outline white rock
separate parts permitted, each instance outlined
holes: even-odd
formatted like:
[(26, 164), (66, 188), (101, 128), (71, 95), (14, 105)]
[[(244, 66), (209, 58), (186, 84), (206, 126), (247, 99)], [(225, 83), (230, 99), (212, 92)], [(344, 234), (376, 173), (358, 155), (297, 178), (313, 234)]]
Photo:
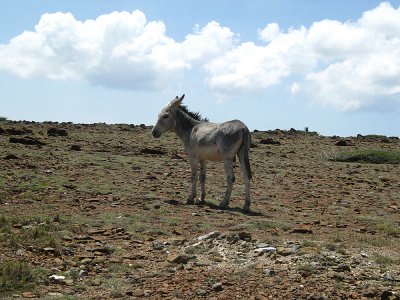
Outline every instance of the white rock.
[(259, 248), (254, 250), (255, 252), (260, 253), (266, 253), (273, 254), (277, 252), (277, 249), (274, 247), (266, 247), (262, 248)]
[(51, 275), (50, 277), (49, 275), (49, 280), (52, 282), (59, 283), (63, 282), (65, 280), (65, 276), (59, 275)]
[(214, 231), (209, 233), (205, 235), (203, 235), (198, 237), (197, 240), (200, 241), (208, 239), (213, 239), (219, 236), (221, 234), (217, 231)]

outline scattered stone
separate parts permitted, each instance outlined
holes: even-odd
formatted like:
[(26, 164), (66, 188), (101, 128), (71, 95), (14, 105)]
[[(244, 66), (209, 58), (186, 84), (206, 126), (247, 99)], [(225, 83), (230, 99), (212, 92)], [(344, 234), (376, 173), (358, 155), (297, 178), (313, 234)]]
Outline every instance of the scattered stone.
[(137, 297), (141, 297), (145, 295), (144, 294), (143, 290), (139, 289), (135, 289), (133, 292), (133, 296)]
[(212, 289), (217, 292), (219, 292), (223, 290), (223, 286), (221, 282), (218, 282), (212, 285)]
[(16, 253), (18, 256), (24, 256), (26, 252), (25, 249), (18, 249)]
[(59, 136), (68, 136), (68, 135), (67, 131), (63, 129), (60, 129), (52, 127), (47, 130), (47, 135), (50, 136), (56, 137)]
[(56, 251), (56, 249), (51, 247), (47, 247), (43, 248), (43, 251), (46, 253), (55, 253)]
[(24, 298), (37, 298), (37, 297), (34, 293), (27, 291), (29, 292), (24, 292), (20, 295)]
[(91, 283), (92, 286), (99, 286), (103, 283), (102, 282), (101, 280), (96, 278), (97, 279), (93, 279), (93, 281)]
[(259, 243), (255, 246), (258, 248), (265, 248), (269, 247), (269, 245), (265, 243)]
[(208, 293), (208, 291), (204, 289), (200, 288), (196, 290), (196, 294), (199, 296), (206, 296)]
[[(382, 300), (388, 300), (393, 299), (393, 298), (390, 297), (393, 296), (393, 292), (391, 290), (387, 289), (383, 291), (382, 292), (380, 298)], [(394, 300), (395, 299), (396, 299), (395, 297)]]
[(250, 233), (248, 232), (242, 231), (241, 233), (240, 231), (238, 235), (240, 240), (249, 241), (251, 241), (252, 237)]
[(172, 159), (179, 159), (179, 160), (183, 159), (183, 157), (175, 153), (174, 152), (171, 156)]
[(78, 277), (81, 278), (82, 278), (88, 275), (88, 272), (85, 270), (80, 270), (78, 274)]
[(265, 247), (263, 248), (258, 248), (254, 250), (256, 253), (263, 254), (265, 253), (270, 254), (275, 254), (277, 251), (278, 250), (274, 247)]
[(70, 148), (70, 150), (77, 151), (81, 151), (81, 146), (77, 145), (72, 145)]
[(9, 134), (12, 135), (21, 135), (33, 133), (31, 132), (33, 131), (25, 128), (21, 129), (12, 128), (4, 130)]
[(266, 276), (271, 276), (271, 277), (276, 275), (276, 271), (274, 270), (268, 269), (264, 269), (263, 272)]
[(308, 226), (306, 225), (302, 225), (304, 226), (297, 227), (291, 230), (290, 233), (307, 234), (311, 234), (313, 233), (312, 229)]
[(277, 254), (281, 255), (282, 256), (288, 256), (294, 254), (294, 252), (292, 248), (280, 248), (277, 250)]
[(84, 258), (80, 260), (80, 263), (84, 265), (86, 264), (90, 264), (91, 263), (93, 259), (91, 258)]
[(271, 138), (265, 138), (267, 139), (262, 139), (258, 142), (261, 144), (270, 145), (281, 145), (281, 142), (279, 141), (277, 141)]
[(75, 284), (73, 280), (71, 279), (67, 279), (63, 282), (65, 282), (65, 285), (69, 286), (73, 286)]
[(349, 142), (345, 140), (340, 140), (334, 144), (337, 146), (350, 146)]
[(184, 231), (182, 229), (178, 228), (174, 228), (172, 232), (173, 234), (181, 236), (179, 235), (183, 235)]
[(184, 253), (180, 254), (172, 254), (167, 257), (167, 261), (173, 264), (186, 264), (190, 261), (196, 258), (196, 256), (194, 255), (189, 255), (187, 254)]
[(233, 233), (227, 232), (229, 233), (224, 233), (219, 237), (222, 238), (226, 239), (228, 243), (233, 244), (237, 243), (239, 240), (239, 238), (238, 234), (234, 233)]
[(351, 267), (349, 265), (345, 265), (344, 264), (337, 266), (333, 268), (334, 271), (339, 272), (349, 272), (351, 271)]
[(142, 154), (159, 155), (163, 155), (167, 152), (166, 151), (159, 149), (146, 148), (142, 148), (139, 152)]
[(211, 232), (205, 235), (200, 236), (196, 239), (199, 241), (210, 239), (214, 239), (218, 237), (219, 235), (220, 237), (220, 232), (216, 231), (212, 231), (214, 232)]
[(162, 243), (158, 241), (153, 241), (152, 244), (152, 248), (155, 250), (161, 250), (165, 248), (165, 245)]
[(16, 155), (12, 154), (9, 154), (5, 156), (4, 159), (6, 160), (19, 159)]
[(65, 276), (57, 275), (53, 275), (49, 276), (49, 278), (50, 282), (58, 284), (63, 284), (65, 283), (64, 279), (65, 281)]
[(114, 253), (114, 249), (112, 247), (106, 246), (105, 247), (101, 247), (92, 249), (91, 251), (93, 252), (97, 252), (103, 254), (109, 255), (113, 253)]
[(382, 276), (383, 280), (389, 281), (393, 281), (400, 282), (400, 277), (399, 279), (395, 277), (391, 274), (390, 273), (386, 273)]
[(30, 137), (18, 138), (14, 137), (10, 137), (9, 142), (12, 143), (17, 143), (27, 145), (37, 145), (41, 146), (46, 145), (46, 144), (42, 142), (37, 139)]
[(111, 263), (113, 263), (117, 264), (122, 262), (123, 261), (119, 258), (117, 257), (113, 257), (107, 260)]
[(57, 292), (49, 292), (47, 295), (53, 298), (56, 297), (60, 297), (64, 294)]
[(315, 292), (311, 294), (310, 294), (308, 298), (310, 300), (325, 300), (327, 299), (325, 295)]
[(362, 292), (362, 296), (369, 298), (372, 298), (377, 296), (377, 291), (375, 289), (369, 288), (371, 289), (368, 289)]

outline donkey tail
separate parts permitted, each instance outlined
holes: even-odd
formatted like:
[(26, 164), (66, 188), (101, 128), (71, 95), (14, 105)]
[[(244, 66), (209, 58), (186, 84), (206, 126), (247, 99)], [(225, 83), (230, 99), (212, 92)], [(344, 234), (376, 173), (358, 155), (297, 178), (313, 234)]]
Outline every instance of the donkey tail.
[(246, 171), (249, 180), (250, 179), (252, 178), (252, 174), (250, 166), (249, 156), (251, 141), (251, 136), (249, 131), (246, 127), (243, 131), (243, 141), (240, 149), (243, 153), (243, 159), (244, 167)]

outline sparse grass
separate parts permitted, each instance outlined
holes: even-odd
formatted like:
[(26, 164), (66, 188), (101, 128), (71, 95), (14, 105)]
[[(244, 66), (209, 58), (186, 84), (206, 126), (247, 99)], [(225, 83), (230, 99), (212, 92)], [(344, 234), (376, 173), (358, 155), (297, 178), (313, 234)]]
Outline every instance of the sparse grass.
[(311, 248), (318, 248), (319, 245), (315, 241), (305, 240), (303, 242), (302, 240), (301, 247), (308, 248), (308, 247)]
[(298, 265), (296, 268), (297, 271), (310, 274), (316, 274), (317, 272), (317, 267), (310, 263), (305, 263)]
[(392, 258), (378, 253), (374, 253), (373, 257), (372, 257), (375, 262), (381, 266), (386, 267), (388, 267), (392, 265), (399, 265), (400, 263), (400, 259)]
[(377, 229), (389, 237), (399, 237), (400, 235), (400, 230), (399, 225), (397, 225), (394, 221), (390, 220), (384, 220), (384, 221), (377, 224), (376, 225)]
[(344, 244), (342, 243), (336, 243), (326, 242), (324, 245), (325, 248), (330, 251), (334, 251), (340, 254), (345, 255), (347, 254), (347, 252)]
[(282, 221), (276, 221), (258, 220), (252, 220), (245, 224), (244, 225), (250, 229), (254, 229), (265, 230), (278, 228), (284, 230), (282, 231), (287, 231), (293, 228), (294, 227), (290, 224), (286, 222)]
[(358, 238), (358, 242), (364, 244), (376, 247), (381, 247), (385, 246), (390, 245), (390, 241), (387, 239), (383, 237), (377, 236), (363, 235)]
[(400, 164), (400, 151), (389, 151), (381, 150), (365, 149), (367, 150), (362, 150), (347, 152), (343, 152), (333, 156), (328, 157), (329, 160), (339, 162), (357, 162), (363, 163), (386, 164)]
[[(5, 242), (13, 249), (33, 245), (42, 248), (46, 247), (59, 248), (59, 234), (58, 236), (59, 225), (52, 222), (51, 218), (38, 216), (28, 217), (8, 217), (0, 214), (0, 241)], [(18, 224), (20, 228), (18, 232), (11, 229)]]
[(399, 237), (400, 235), (400, 228), (396, 222), (392, 220), (389, 219), (376, 216), (367, 215), (363, 215), (358, 217), (359, 220), (366, 223), (367, 224), (375, 226), (376, 230), (377, 230), (382, 233), (387, 237)]
[(35, 269), (26, 263), (19, 261), (8, 261), (0, 264), (0, 296), (5, 296), (10, 294), (14, 292), (23, 291), (29, 291), (33, 289), (37, 282), (41, 280), (44, 276), (43, 271), (39, 269)]
[(102, 282), (102, 287), (103, 287), (110, 291), (110, 297), (113, 298), (122, 298), (125, 294), (125, 293), (128, 289), (129, 291), (130, 285), (119, 278), (113, 277), (112, 277)]

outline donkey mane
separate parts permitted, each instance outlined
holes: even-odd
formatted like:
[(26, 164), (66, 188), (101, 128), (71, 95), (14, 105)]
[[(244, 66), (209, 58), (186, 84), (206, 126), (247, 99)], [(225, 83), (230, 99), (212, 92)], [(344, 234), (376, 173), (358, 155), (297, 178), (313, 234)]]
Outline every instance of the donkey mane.
[(178, 108), (182, 111), (188, 115), (192, 118), (198, 121), (200, 121), (209, 122), (208, 118), (203, 118), (199, 112), (193, 112), (188, 109), (187, 106), (183, 105), (180, 105)]

